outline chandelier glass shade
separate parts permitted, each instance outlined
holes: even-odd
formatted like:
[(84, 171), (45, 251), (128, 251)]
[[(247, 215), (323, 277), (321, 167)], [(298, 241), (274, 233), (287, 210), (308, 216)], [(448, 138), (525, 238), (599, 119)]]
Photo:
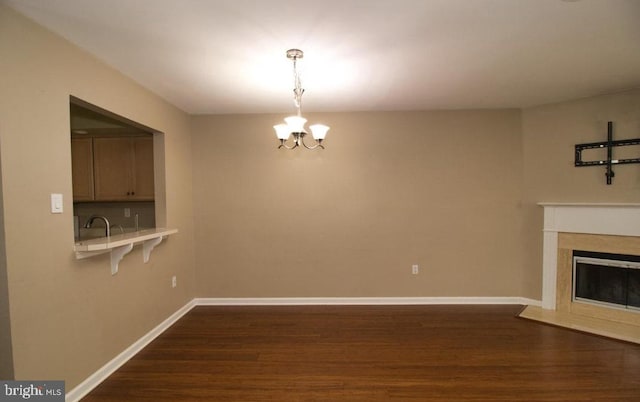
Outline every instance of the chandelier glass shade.
[[(286, 52), (287, 57), (293, 61), (294, 89), (294, 102), (297, 110), (297, 114), (284, 119), (286, 123), (275, 125), (276, 137), (280, 140), (279, 148), (293, 149), (302, 146), (308, 149), (325, 148), (322, 144), (330, 127), (322, 124), (316, 124), (309, 126), (315, 144), (309, 146), (303, 141), (307, 133), (304, 127), (307, 121), (301, 114), (301, 109), (302, 97), (304, 90), (301, 86), (300, 77), (297, 70), (297, 60), (303, 58), (303, 52), (298, 49), (291, 49)], [(287, 142), (293, 135), (293, 142)]]

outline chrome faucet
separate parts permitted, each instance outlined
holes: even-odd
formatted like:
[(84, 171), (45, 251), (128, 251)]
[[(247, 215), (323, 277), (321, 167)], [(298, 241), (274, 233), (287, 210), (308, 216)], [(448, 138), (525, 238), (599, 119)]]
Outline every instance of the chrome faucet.
[(94, 220), (97, 219), (103, 220), (105, 224), (105, 235), (106, 237), (110, 237), (110, 225), (108, 220), (106, 217), (97, 215), (92, 215), (87, 221), (85, 225), (84, 226), (85, 229), (91, 228), (92, 225)]

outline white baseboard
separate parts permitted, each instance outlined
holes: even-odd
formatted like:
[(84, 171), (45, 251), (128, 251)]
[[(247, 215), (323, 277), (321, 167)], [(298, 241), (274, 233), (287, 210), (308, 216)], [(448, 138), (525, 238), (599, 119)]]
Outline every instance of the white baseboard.
[(541, 306), (541, 301), (519, 297), (380, 297), (376, 298), (358, 297), (335, 298), (331, 297), (318, 297), (314, 298), (198, 298), (194, 299), (181, 308), (90, 376), (84, 381), (66, 394), (65, 402), (76, 402), (86, 395), (114, 372), (193, 308), (197, 306), (231, 306), (322, 305), (412, 305), (477, 304), (513, 304)]
[(78, 401), (85, 396), (114, 372), (139, 352), (152, 341), (188, 312), (196, 305), (194, 300), (192, 300), (134, 343), (94, 373), (73, 389), (70, 392), (66, 393), (65, 402), (74, 402)]
[(308, 298), (305, 297), (301, 298), (198, 298), (194, 299), (197, 306), (233, 306), (266, 305), (426, 305), (459, 304), (515, 304), (541, 306), (541, 302), (533, 299), (518, 297), (380, 297), (376, 298), (362, 297), (348, 297), (344, 298), (334, 297), (326, 297)]

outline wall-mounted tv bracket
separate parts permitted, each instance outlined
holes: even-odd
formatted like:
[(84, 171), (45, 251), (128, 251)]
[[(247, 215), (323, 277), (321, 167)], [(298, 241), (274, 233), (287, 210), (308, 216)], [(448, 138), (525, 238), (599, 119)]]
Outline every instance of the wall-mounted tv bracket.
[[(608, 185), (612, 184), (612, 178), (616, 175), (612, 169), (612, 165), (631, 164), (640, 163), (640, 158), (614, 159), (612, 157), (612, 151), (614, 147), (634, 145), (640, 145), (640, 138), (634, 139), (619, 140), (613, 141), (613, 123), (610, 121), (607, 126), (607, 141), (603, 142), (588, 143), (575, 145), (575, 167), (594, 166), (606, 166), (606, 174), (605, 172), (607, 186)], [(583, 162), (581, 152), (586, 149), (605, 148), (607, 149), (607, 160), (584, 161)]]

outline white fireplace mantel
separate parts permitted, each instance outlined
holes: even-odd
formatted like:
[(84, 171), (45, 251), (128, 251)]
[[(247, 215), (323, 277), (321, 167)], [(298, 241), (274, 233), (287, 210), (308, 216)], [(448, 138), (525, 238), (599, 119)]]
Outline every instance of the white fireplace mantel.
[(543, 276), (542, 305), (543, 309), (555, 310), (556, 304), (557, 256), (558, 246), (558, 232), (630, 236), (640, 236), (640, 204), (590, 203), (544, 203), (537, 204), (544, 208), (543, 248)]

